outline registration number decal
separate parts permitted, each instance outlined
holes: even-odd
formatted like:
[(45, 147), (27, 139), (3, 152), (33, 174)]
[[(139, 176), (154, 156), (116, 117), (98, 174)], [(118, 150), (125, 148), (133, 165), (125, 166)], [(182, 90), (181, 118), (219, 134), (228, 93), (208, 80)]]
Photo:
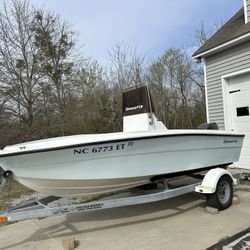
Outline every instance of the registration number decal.
[(73, 150), (74, 154), (85, 154), (94, 153), (94, 154), (98, 153), (102, 153), (114, 151), (118, 151), (123, 150), (129, 147), (133, 147), (134, 143), (133, 141), (130, 141), (126, 143), (121, 143), (113, 145), (105, 145), (92, 147), (88, 147), (78, 148)]

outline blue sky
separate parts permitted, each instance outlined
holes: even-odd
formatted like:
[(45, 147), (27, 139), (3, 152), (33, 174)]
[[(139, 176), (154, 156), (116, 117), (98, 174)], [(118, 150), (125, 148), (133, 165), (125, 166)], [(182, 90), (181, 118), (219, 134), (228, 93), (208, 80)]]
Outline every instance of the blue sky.
[(84, 44), (83, 53), (87, 56), (93, 57), (105, 65), (109, 49), (117, 42), (123, 42), (128, 46), (135, 47), (150, 60), (158, 56), (170, 46), (186, 48), (192, 51), (195, 45), (193, 35), (202, 19), (209, 26), (226, 20), (239, 10), (243, 5), (243, 0), (30, 0), (33, 4), (50, 10), (58, 14), (65, 20), (72, 24), (75, 30), (79, 31), (79, 39), (81, 44)]

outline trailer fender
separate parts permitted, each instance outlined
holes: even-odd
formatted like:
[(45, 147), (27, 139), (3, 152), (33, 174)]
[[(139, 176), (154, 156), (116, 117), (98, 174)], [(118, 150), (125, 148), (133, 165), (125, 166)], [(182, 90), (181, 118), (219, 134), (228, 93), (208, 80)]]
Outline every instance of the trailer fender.
[(225, 175), (229, 175), (232, 180), (233, 185), (237, 185), (237, 179), (233, 178), (233, 177), (230, 172), (226, 170), (221, 168), (217, 168), (209, 170), (203, 179), (201, 185), (196, 186), (195, 188), (195, 192), (206, 194), (211, 194), (215, 192), (217, 187), (217, 184), (220, 178)]

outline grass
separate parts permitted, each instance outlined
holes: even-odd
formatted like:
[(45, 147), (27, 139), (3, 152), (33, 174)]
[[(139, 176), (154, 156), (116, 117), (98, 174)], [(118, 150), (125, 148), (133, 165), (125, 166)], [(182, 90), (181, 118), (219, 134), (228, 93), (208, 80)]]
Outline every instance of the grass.
[(0, 211), (3, 210), (7, 209), (9, 206), (8, 202), (13, 199), (18, 198), (22, 195), (28, 195), (34, 193), (34, 191), (29, 189), (16, 181), (12, 178), (6, 182), (6, 183), (4, 188), (2, 192), (0, 192)]

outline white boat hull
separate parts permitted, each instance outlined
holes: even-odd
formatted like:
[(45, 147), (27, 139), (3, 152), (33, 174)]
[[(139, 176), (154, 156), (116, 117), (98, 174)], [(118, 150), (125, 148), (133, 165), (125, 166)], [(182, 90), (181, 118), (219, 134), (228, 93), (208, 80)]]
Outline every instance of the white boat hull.
[(28, 187), (37, 191), (51, 195), (58, 196), (87, 196), (120, 190), (148, 183), (153, 176), (197, 170), (238, 161), (243, 140), (243, 135), (234, 135), (229, 133), (209, 132), (202, 132), (196, 131), (193, 133), (158, 133), (157, 135), (141, 137), (136, 136), (128, 138), (129, 136), (125, 138), (86, 143), (80, 146), (71, 145), (59, 148), (29, 151), (14, 155), (6, 156), (0, 158), (0, 164), (6, 170), (11, 170), (18, 181)]

